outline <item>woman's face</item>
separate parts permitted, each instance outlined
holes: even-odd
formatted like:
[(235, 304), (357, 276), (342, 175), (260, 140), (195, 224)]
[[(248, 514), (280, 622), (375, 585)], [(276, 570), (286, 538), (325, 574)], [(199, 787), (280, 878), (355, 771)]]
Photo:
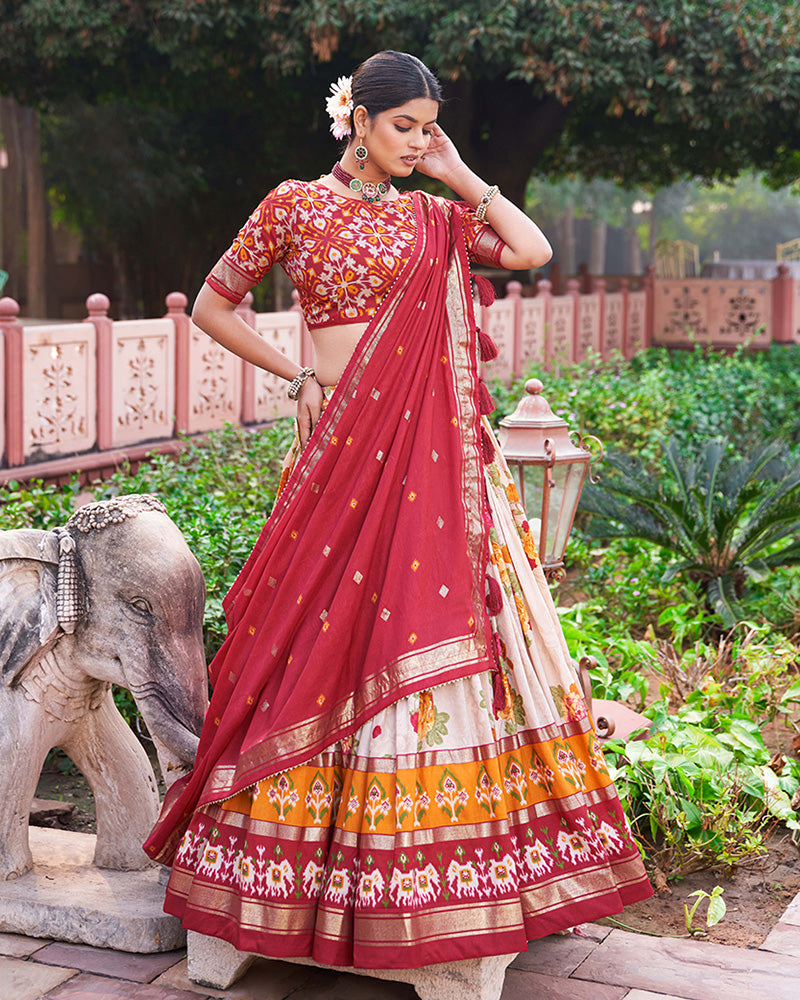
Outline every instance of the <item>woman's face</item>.
[(381, 112), (372, 119), (366, 118), (366, 145), (369, 151), (369, 162), (377, 171), (398, 176), (409, 176), (420, 158), (426, 151), (430, 141), (432, 126), (436, 123), (439, 107), (437, 102), (429, 98), (417, 98), (397, 107)]

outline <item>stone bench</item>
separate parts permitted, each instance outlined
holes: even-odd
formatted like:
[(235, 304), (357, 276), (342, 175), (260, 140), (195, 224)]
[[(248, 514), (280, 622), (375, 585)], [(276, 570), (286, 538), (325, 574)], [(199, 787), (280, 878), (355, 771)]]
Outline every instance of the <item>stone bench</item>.
[[(309, 958), (281, 958), (280, 961), (366, 976), (378, 979), (411, 983), (421, 1000), (499, 1000), (503, 987), (506, 968), (518, 956), (511, 954), (471, 959), (426, 966), (415, 969), (365, 969), (322, 965)], [(224, 940), (189, 931), (187, 937), (188, 976), (194, 983), (219, 989), (227, 989), (240, 978), (255, 959), (262, 956), (240, 951)]]

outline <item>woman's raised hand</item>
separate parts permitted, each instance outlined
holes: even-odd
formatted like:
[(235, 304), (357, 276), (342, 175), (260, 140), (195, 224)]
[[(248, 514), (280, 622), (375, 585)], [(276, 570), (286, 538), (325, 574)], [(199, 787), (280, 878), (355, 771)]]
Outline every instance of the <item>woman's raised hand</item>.
[(438, 125), (433, 125), (431, 138), (427, 149), (423, 156), (417, 161), (416, 168), (421, 174), (446, 182), (449, 176), (462, 165), (463, 161), (452, 141)]
[(320, 385), (313, 376), (305, 380), (301, 387), (297, 401), (297, 415), (298, 431), (301, 448), (305, 446), (321, 414), (323, 398), (323, 391)]

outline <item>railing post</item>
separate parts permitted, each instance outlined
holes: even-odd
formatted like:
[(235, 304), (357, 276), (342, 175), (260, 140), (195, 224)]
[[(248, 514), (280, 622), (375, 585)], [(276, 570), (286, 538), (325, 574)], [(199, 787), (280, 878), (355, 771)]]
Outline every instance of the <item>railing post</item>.
[(113, 435), (113, 408), (112, 404), (113, 382), (113, 320), (107, 315), (110, 304), (109, 298), (103, 293), (94, 293), (86, 299), (87, 318), (83, 321), (93, 323), (96, 331), (96, 361), (97, 447), (101, 451), (111, 448)]
[(23, 384), (23, 327), (18, 321), (19, 305), (13, 298), (3, 297), (0, 301), (0, 326), (5, 344), (5, 415), (6, 463), (10, 468), (24, 463), (23, 414), (24, 389)]
[(619, 290), (621, 294), (622, 302), (620, 341), (620, 352), (624, 358), (628, 358), (628, 348), (629, 338), (628, 333), (630, 304), (629, 299), (629, 279), (623, 276), (619, 281)]
[(171, 292), (166, 297), (167, 312), (164, 317), (172, 320), (175, 328), (175, 434), (187, 433), (189, 428), (190, 386), (189, 381), (190, 357), (190, 329), (191, 321), (185, 310), (189, 300), (183, 292)]
[(552, 285), (549, 279), (540, 278), (537, 283), (537, 288), (536, 297), (542, 299), (544, 303), (544, 323), (545, 327), (544, 336), (544, 356), (543, 360), (545, 368), (549, 368), (552, 355)]
[(772, 279), (772, 340), (777, 343), (793, 343), (792, 321), (793, 315), (792, 302), (794, 286), (793, 279), (786, 264), (779, 264), (776, 277)]
[(579, 353), (580, 323), (581, 304), (580, 300), (579, 281), (575, 277), (567, 280), (567, 294), (573, 298), (573, 325), (570, 349), (570, 356), (566, 359), (566, 363), (571, 365), (575, 363)]
[[(255, 412), (256, 398), (255, 381), (256, 369), (250, 362), (242, 361), (241, 402), (241, 413), (240, 417), (242, 424), (249, 424), (255, 422)], [(254, 300), (252, 293), (248, 291), (236, 309), (236, 313), (252, 328), (256, 330), (256, 313), (252, 306)]]
[(513, 373), (520, 373), (522, 369), (522, 320), (521, 316), (522, 294), (522, 285), (519, 281), (513, 280), (507, 283), (505, 298), (513, 302), (512, 355), (510, 360)]

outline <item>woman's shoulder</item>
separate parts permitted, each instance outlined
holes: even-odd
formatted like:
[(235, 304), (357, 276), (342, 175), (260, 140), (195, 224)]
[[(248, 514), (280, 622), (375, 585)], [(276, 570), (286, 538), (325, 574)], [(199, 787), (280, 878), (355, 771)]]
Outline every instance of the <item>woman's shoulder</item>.
[(319, 184), (314, 181), (308, 181), (291, 178), (282, 181), (268, 191), (262, 199), (259, 207), (278, 208), (288, 209), (298, 203), (306, 201), (318, 192)]

